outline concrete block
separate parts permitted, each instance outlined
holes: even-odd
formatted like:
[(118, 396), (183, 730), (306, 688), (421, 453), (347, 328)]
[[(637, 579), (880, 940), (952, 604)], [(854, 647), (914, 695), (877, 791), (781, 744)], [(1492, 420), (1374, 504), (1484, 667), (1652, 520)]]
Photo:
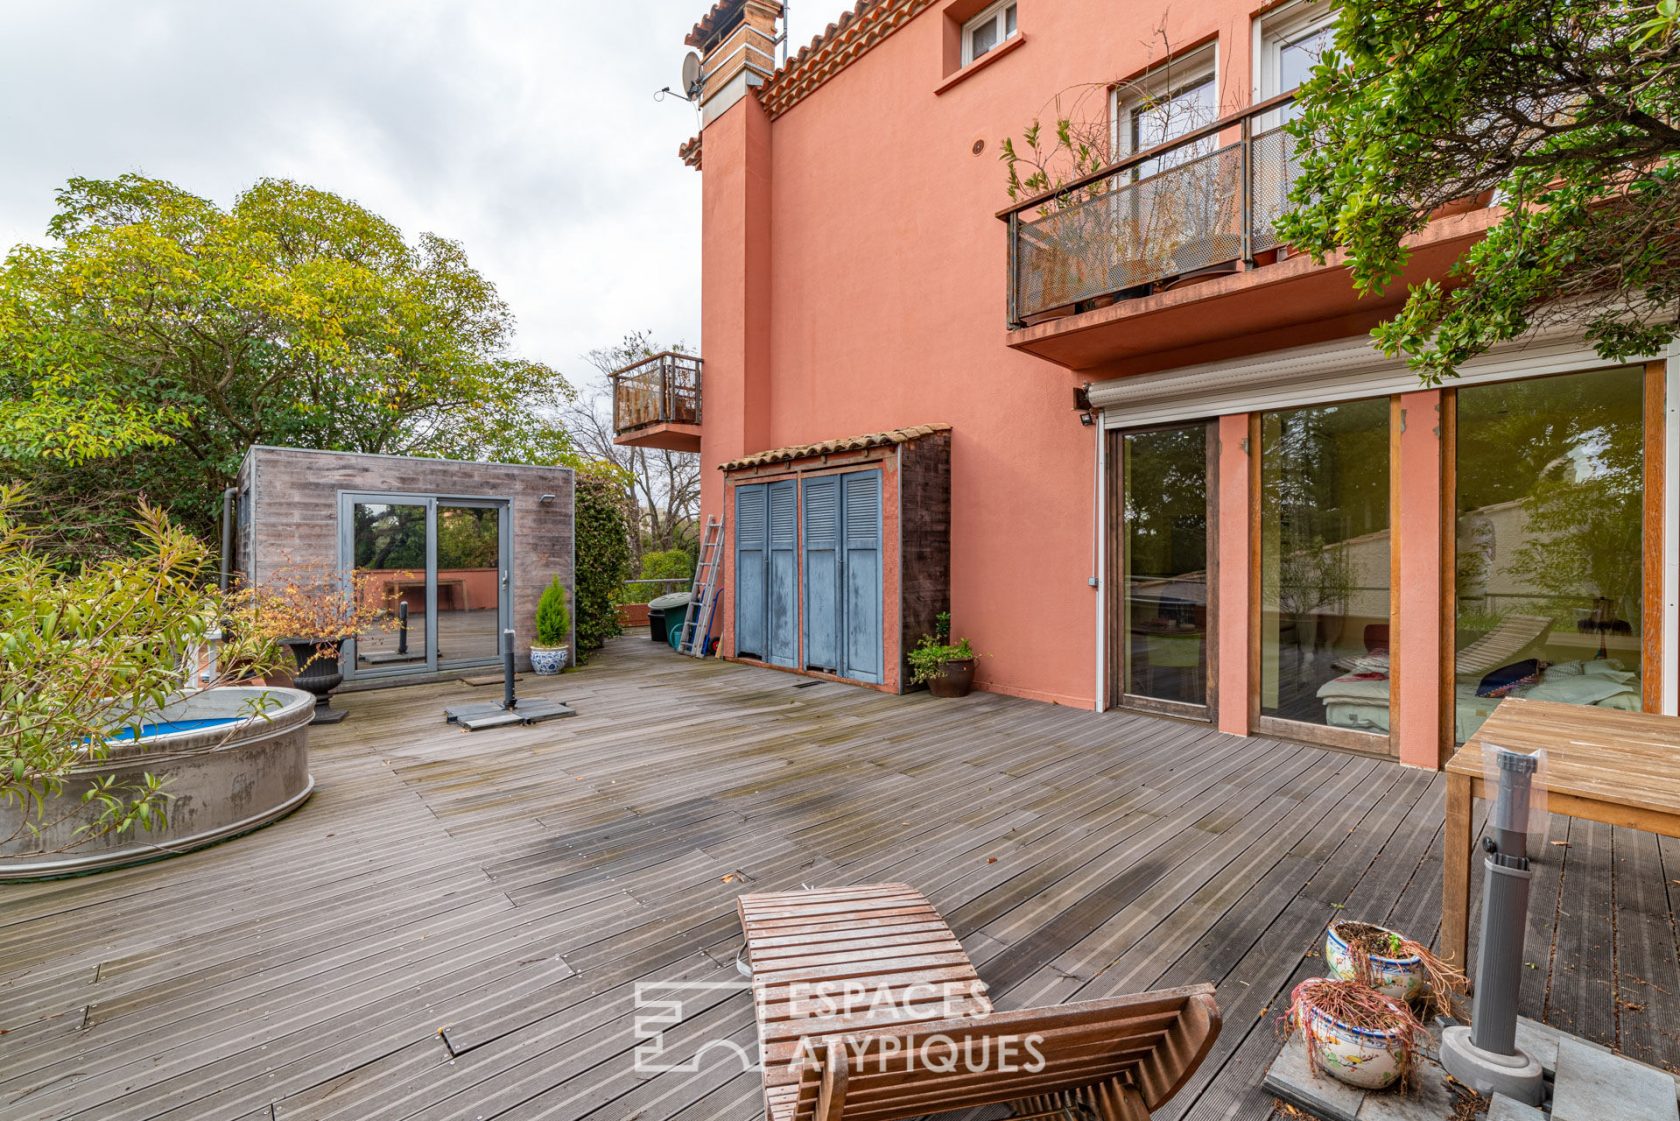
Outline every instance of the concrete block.
[(1552, 1106), (1552, 1121), (1680, 1121), (1680, 1109), (1676, 1106), (1675, 1083), (1667, 1073), (1569, 1037), (1559, 1039), (1556, 1077)]
[(1326, 1121), (1359, 1121), (1361, 1103), (1368, 1095), (1325, 1074), (1317, 1074), (1311, 1069), (1304, 1044), (1299, 1033), (1293, 1033), (1264, 1078), (1264, 1088), (1269, 1092)]
[(1495, 1094), (1484, 1121), (1546, 1121), (1545, 1115), (1540, 1109), (1505, 1096)]

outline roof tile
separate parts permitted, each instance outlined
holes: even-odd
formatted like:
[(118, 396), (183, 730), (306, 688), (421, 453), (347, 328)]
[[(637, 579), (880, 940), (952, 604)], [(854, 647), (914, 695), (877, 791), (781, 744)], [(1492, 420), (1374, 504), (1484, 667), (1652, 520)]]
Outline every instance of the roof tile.
[(950, 431), (950, 424), (936, 423), (894, 429), (886, 431), (808, 444), (785, 447), (757, 453), (720, 465), (720, 470), (730, 471), (840, 452), (863, 450), (873, 447), (904, 444), (936, 433)]

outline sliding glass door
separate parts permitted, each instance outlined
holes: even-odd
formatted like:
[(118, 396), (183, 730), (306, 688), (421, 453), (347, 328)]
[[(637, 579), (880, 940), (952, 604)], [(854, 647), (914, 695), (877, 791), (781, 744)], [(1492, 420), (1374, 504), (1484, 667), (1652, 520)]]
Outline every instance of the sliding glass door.
[(1115, 443), (1120, 479), (1121, 602), (1118, 606), (1121, 653), (1117, 689), (1122, 703), (1204, 717), (1209, 713), (1211, 585), (1210, 581), (1209, 424), (1198, 424), (1120, 433)]
[(1458, 388), (1457, 394), (1455, 742), (1470, 737), (1505, 695), (1626, 710), (1640, 710), (1644, 684), (1646, 419), (1644, 415), (1645, 370), (1635, 367)]
[(507, 504), (499, 501), (426, 496), (344, 494), (340, 506), (341, 556), (347, 582), (353, 581), (364, 601), (378, 604), (384, 610), (383, 624), (354, 637), (346, 669), (354, 677), (495, 663), (501, 653), (501, 632), (510, 625), (508, 605), (510, 559)]
[(1269, 722), (1288, 722), (1271, 730), (1302, 738), (1382, 750), (1391, 727), (1389, 652), (1391, 609), (1390, 502), (1390, 400), (1378, 399), (1270, 412), (1260, 414), (1259, 575), (1259, 714), (1262, 731)]

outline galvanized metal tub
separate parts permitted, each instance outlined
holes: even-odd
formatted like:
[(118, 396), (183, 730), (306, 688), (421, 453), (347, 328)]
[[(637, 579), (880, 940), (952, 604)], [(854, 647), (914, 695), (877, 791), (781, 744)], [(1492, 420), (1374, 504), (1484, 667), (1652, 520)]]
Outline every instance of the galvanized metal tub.
[[(194, 721), (231, 721), (217, 726), (166, 732), (112, 745), (107, 758), (78, 768), (65, 778), (60, 795), (48, 801), (39, 836), (23, 827), (21, 807), (0, 804), (0, 882), (68, 875), (121, 866), (196, 849), (258, 828), (287, 815), (309, 797), (314, 784), (308, 769), (307, 731), (314, 709), (314, 696), (298, 689), (228, 686), (186, 696), (158, 712), (148, 725)], [(137, 829), (77, 844), (75, 828), (97, 817), (97, 811), (81, 804), (81, 796), (94, 782), (113, 774), (123, 786), (149, 773), (160, 779), (170, 797), (166, 826), (155, 831)]]

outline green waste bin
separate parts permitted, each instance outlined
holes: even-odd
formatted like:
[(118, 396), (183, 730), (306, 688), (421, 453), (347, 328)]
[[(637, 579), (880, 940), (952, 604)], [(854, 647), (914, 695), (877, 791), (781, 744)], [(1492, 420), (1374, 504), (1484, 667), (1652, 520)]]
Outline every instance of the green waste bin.
[(692, 597), (690, 592), (670, 594), (656, 598), (649, 603), (650, 639), (655, 642), (668, 642), (672, 627), (679, 631)]

